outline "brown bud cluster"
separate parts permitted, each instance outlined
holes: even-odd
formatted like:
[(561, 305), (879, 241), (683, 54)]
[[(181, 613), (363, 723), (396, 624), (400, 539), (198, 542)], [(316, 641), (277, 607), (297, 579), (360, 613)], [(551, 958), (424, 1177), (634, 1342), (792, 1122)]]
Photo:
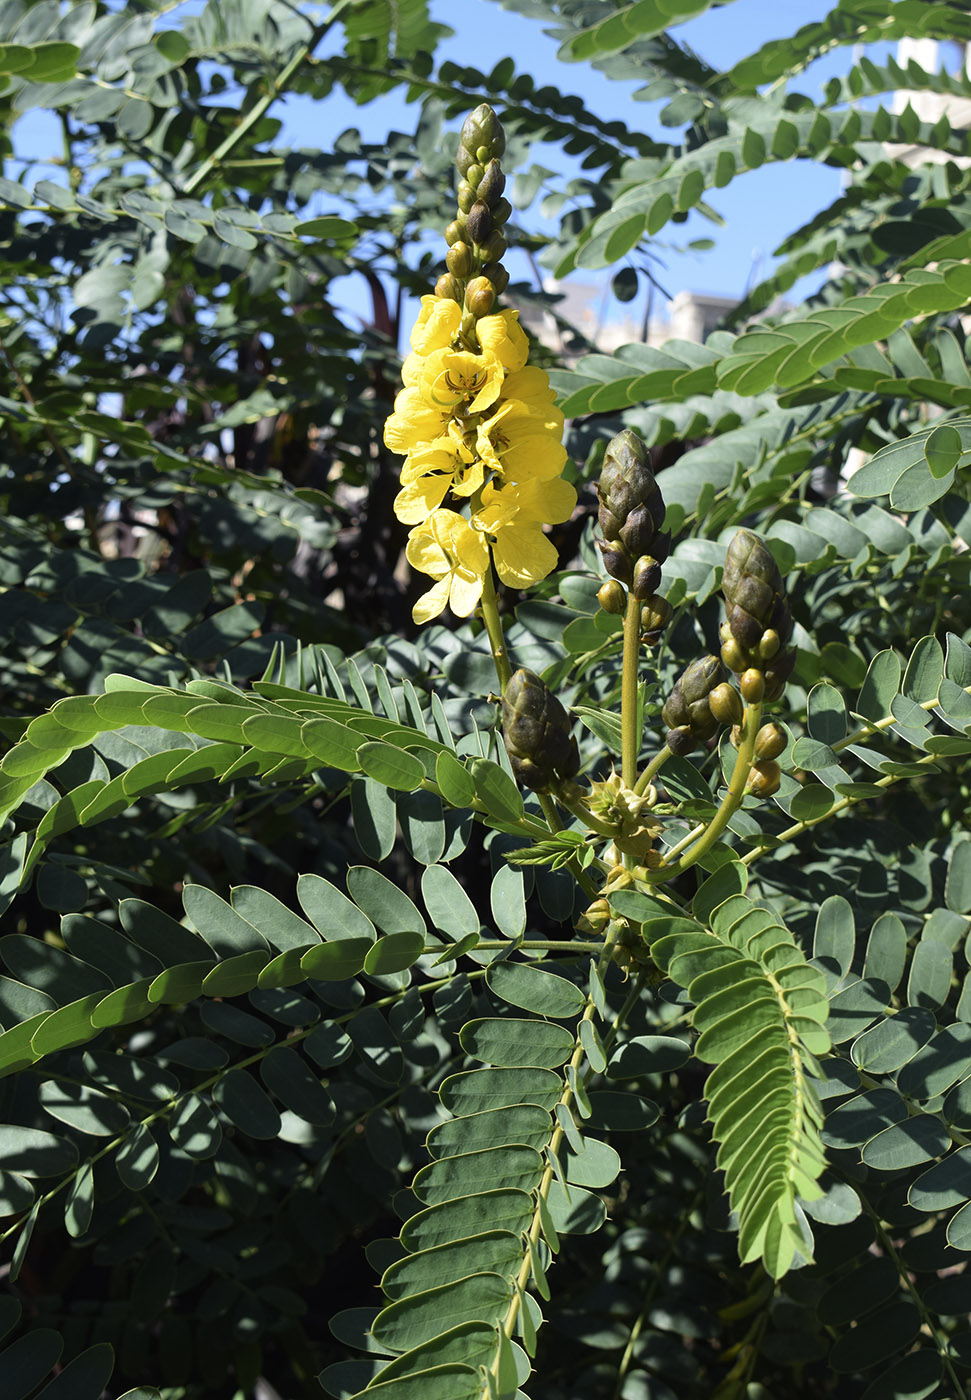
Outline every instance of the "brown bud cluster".
[(505, 291), (509, 278), (501, 260), (508, 248), (502, 230), (511, 213), (511, 206), (503, 196), (505, 181), (499, 162), (506, 146), (501, 123), (491, 107), (483, 103), (467, 117), (461, 131), (456, 163), (460, 177), (457, 190), (458, 213), (444, 234), (450, 249), (446, 261), (450, 276), (441, 278), (436, 286), (436, 294), (454, 300), (464, 307), (469, 324), (463, 328), (470, 331), (476, 320), (492, 311), (497, 297)]
[[(670, 535), (662, 530), (665, 506), (651, 469), (649, 453), (640, 438), (629, 428), (614, 437), (607, 446), (598, 487), (598, 522), (603, 538), (596, 541), (613, 586), (608, 582), (601, 591), (601, 605), (607, 611), (621, 613), (626, 605), (626, 588), (641, 605), (641, 628), (643, 639), (650, 643), (656, 642), (671, 616), (670, 604), (655, 595), (661, 581), (661, 569), (669, 551)], [(602, 597), (607, 597), (614, 606), (607, 606)]]
[(506, 686), (502, 701), (502, 728), (504, 744), (516, 779), (530, 788), (543, 791), (555, 783), (574, 777), (579, 767), (579, 754), (576, 739), (572, 736), (567, 713), (542, 679), (523, 667), (515, 672)]
[(650, 599), (660, 578), (660, 566), (667, 557), (671, 537), (662, 531), (665, 507), (651, 468), (648, 450), (633, 430), (625, 429), (614, 437), (607, 446), (598, 487), (599, 504), (598, 521), (603, 537), (598, 543), (608, 573), (633, 589), (640, 602)]
[(722, 586), (725, 599), (726, 620), (721, 629), (722, 642), (721, 659), (727, 667), (741, 676), (740, 690), (747, 703), (776, 700), (780, 697), (795, 662), (795, 652), (785, 650), (792, 631), (792, 618), (777, 564), (763, 541), (751, 531), (737, 530), (728, 548)]
[(716, 691), (721, 695), (725, 688), (725, 673), (719, 658), (707, 655), (690, 664), (678, 679), (662, 709), (662, 717), (668, 728), (666, 743), (674, 754), (684, 754), (713, 736), (719, 725), (719, 717), (712, 711), (711, 696)]

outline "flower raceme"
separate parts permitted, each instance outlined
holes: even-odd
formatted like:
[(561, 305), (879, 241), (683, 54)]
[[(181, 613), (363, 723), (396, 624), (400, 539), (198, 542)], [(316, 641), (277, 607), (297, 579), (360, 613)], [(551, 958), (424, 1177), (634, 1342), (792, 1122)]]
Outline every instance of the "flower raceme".
[(506, 244), (497, 230), (509, 214), (498, 158), (505, 142), (496, 115), (483, 105), (467, 119), (459, 142), (459, 214), (447, 231), (449, 273), (439, 279), (435, 295), (424, 295), (402, 371), (402, 386), (383, 433), (387, 448), (405, 457), (394, 507), (397, 518), (412, 527), (405, 556), (411, 565), (436, 581), (414, 607), (414, 620), (427, 623), (447, 607), (462, 618), (474, 612), (493, 564), (502, 582), (521, 589), (541, 580), (556, 566), (557, 556), (543, 526), (568, 520), (576, 503), (576, 491), (560, 477), (567, 458), (562, 443), (563, 419), (544, 371), (527, 363), (529, 344), (515, 311), (492, 309), (508, 278), (499, 260)]
[[(576, 491), (559, 476), (567, 459), (562, 443), (563, 415), (552, 405), (553, 393), (543, 370), (527, 366), (528, 342), (515, 311), (507, 310), (479, 318), (474, 327), (480, 350), (464, 349), (460, 339), (461, 308), (454, 301), (426, 295), (411, 340), (413, 349), (403, 367), (403, 385), (385, 429), (385, 444), (405, 457), (394, 513), (412, 528), (406, 554), (412, 566), (438, 580), (414, 608), (415, 621), (427, 622), (449, 606), (458, 616), (468, 616), (477, 606), (491, 558), (503, 583), (522, 589), (545, 577), (556, 566), (557, 555), (542, 526), (568, 520), (576, 503)], [(469, 520), (445, 504), (447, 499), (459, 507), (468, 501)]]

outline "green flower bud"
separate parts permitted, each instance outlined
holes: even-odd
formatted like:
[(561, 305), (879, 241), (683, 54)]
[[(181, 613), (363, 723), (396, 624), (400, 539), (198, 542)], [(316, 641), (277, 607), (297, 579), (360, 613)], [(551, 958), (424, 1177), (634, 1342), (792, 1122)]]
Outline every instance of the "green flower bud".
[[(492, 160), (477, 183), (477, 195), (494, 211), (501, 198), (505, 185), (505, 176), (502, 171), (498, 160)], [(473, 183), (470, 175), (468, 180)]]
[(468, 214), (476, 201), (476, 193), (472, 186), (462, 179), (458, 184), (457, 201), (459, 208), (463, 213)]
[(642, 640), (652, 643), (656, 641), (670, 620), (673, 610), (667, 599), (655, 596), (641, 608), (641, 626), (643, 634)]
[(506, 252), (508, 246), (505, 239), (498, 230), (494, 230), (489, 236), (479, 247), (480, 256), (484, 262), (498, 264)]
[(624, 612), (626, 605), (626, 593), (623, 587), (617, 580), (612, 578), (606, 581), (598, 591), (597, 596), (601, 608), (609, 614), (618, 615)]
[(778, 764), (773, 761), (767, 761), (755, 764), (750, 771), (747, 786), (747, 790), (756, 797), (766, 798), (778, 791), (781, 781), (781, 770)]
[(485, 243), (493, 231), (493, 222), (491, 213), (484, 201), (477, 199), (468, 211), (466, 225), (468, 237), (475, 243), (480, 245)]
[(755, 759), (760, 762), (775, 760), (782, 754), (786, 747), (787, 741), (786, 734), (778, 724), (770, 722), (760, 728), (756, 737), (755, 746)]
[(494, 222), (498, 228), (505, 224), (511, 215), (512, 211), (511, 205), (507, 199), (501, 197), (496, 204), (490, 206)]
[(689, 726), (680, 726), (667, 731), (666, 738), (667, 746), (673, 754), (681, 756), (690, 752), (696, 745), (696, 739)]
[(722, 724), (736, 725), (741, 723), (743, 716), (743, 705), (738, 691), (726, 681), (714, 687), (709, 696), (709, 706), (713, 715)]
[(466, 235), (464, 214), (461, 214), (448, 225), (445, 231), (445, 240), (450, 246), (464, 239)]
[(626, 582), (631, 582), (635, 562), (643, 556), (651, 556), (659, 565), (667, 558), (670, 536), (661, 532), (665, 508), (651, 468), (647, 448), (632, 430), (626, 429), (614, 437), (608, 445), (598, 485), (599, 505), (598, 519), (605, 543), (598, 542), (608, 572)]
[(758, 658), (763, 661), (769, 661), (780, 651), (781, 640), (777, 631), (770, 628), (763, 632), (758, 645)]
[(632, 592), (638, 601), (645, 601), (653, 596), (661, 581), (661, 566), (658, 561), (649, 555), (644, 555), (637, 560), (634, 566), (633, 573)]
[(464, 149), (470, 153), (474, 159), (484, 162), (490, 159), (501, 157), (505, 149), (505, 138), (502, 126), (494, 110), (488, 104), (482, 103), (464, 120), (460, 135), (460, 150)]
[(795, 650), (790, 650), (772, 659), (765, 672), (765, 694), (764, 699), (768, 702), (774, 702), (780, 698), (784, 690), (785, 685), (795, 665), (796, 655)]
[(464, 172), (464, 176), (468, 184), (478, 191), (478, 187), (484, 176), (485, 170), (481, 164), (474, 163)]
[(470, 313), (476, 318), (487, 315), (492, 309), (496, 296), (495, 289), (486, 277), (480, 276), (471, 280), (468, 284), (465, 291), (465, 304)]
[(529, 670), (519, 669), (510, 679), (502, 698), (502, 727), (504, 744), (517, 780), (534, 789), (544, 790), (555, 782), (572, 778), (579, 768), (579, 755), (575, 738), (571, 735), (569, 719), (563, 707), (543, 681)]
[(462, 282), (449, 272), (439, 278), (435, 286), (435, 295), (441, 298), (456, 301), (461, 305), (463, 298), (463, 287)]
[(459, 241), (452, 244), (446, 256), (446, 265), (449, 271), (458, 278), (467, 278), (473, 270), (474, 264), (474, 256), (471, 249), (467, 243)]
[[(718, 657), (708, 655), (691, 663), (678, 679), (662, 710), (662, 717), (669, 730), (667, 741), (673, 752), (685, 752), (696, 743), (710, 738), (717, 730), (718, 720), (711, 710), (709, 699), (710, 693), (724, 682), (724, 670)], [(685, 729), (690, 743), (684, 736)]]
[(500, 262), (486, 262), (482, 268), (482, 274), (493, 286), (497, 295), (502, 295), (509, 283), (509, 274)]
[(755, 668), (749, 668), (741, 675), (739, 683), (742, 697), (747, 704), (755, 704), (763, 701), (765, 690), (765, 680), (762, 672)]
[(720, 655), (724, 665), (733, 672), (740, 673), (747, 668), (748, 663), (747, 654), (733, 638), (722, 645)]

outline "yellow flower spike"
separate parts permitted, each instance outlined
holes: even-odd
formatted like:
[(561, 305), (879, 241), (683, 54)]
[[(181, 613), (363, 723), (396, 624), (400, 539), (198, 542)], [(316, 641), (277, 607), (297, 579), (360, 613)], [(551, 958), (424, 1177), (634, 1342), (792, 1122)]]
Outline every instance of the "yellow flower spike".
[(503, 379), (503, 368), (498, 358), (449, 349), (433, 351), (425, 361), (418, 386), (426, 402), (435, 406), (456, 407), (464, 402), (472, 413), (481, 412), (490, 407), (499, 397)]
[(461, 318), (461, 308), (453, 301), (426, 294), (421, 299), (421, 310), (417, 321), (411, 333), (410, 342), (413, 351), (421, 355), (427, 355), (435, 350), (449, 347), (459, 329)]
[(473, 612), (481, 597), (484, 577), (490, 566), (489, 551), (481, 534), (476, 531), (459, 515), (446, 509), (436, 509), (425, 523), (411, 532), (405, 554), (412, 567), (438, 581), (413, 607), (413, 620), (420, 625), (435, 618), (448, 606), (456, 616), (467, 617)]
[(543, 532), (545, 525), (568, 520), (576, 503), (575, 491), (560, 475), (568, 457), (562, 443), (564, 420), (545, 372), (527, 364), (530, 343), (515, 310), (494, 310), (494, 303), (509, 279), (500, 261), (506, 246), (501, 230), (512, 211), (502, 196), (504, 180), (498, 161), (503, 145), (501, 125), (485, 104), (465, 124), (458, 160), (460, 213), (446, 231), (448, 274), (436, 284), (436, 296), (424, 296), (402, 372), (403, 387), (385, 426), (384, 444), (406, 458), (393, 508), (399, 521), (411, 527), (406, 553), (410, 564), (436, 581), (413, 609), (415, 622), (427, 622), (447, 608), (467, 618), (480, 603), (502, 684), (509, 678), (492, 580), (493, 562), (502, 582), (522, 588), (545, 577), (558, 563), (555, 549)]
[(483, 352), (495, 355), (507, 370), (515, 372), (523, 369), (527, 362), (529, 345), (527, 336), (518, 323), (519, 311), (505, 310), (496, 314), (481, 317), (476, 324), (476, 334)]

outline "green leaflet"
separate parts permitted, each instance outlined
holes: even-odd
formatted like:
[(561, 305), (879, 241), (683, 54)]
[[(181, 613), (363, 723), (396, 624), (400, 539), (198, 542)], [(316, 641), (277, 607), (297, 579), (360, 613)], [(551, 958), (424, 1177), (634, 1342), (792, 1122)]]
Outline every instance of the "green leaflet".
[[(565, 1105), (582, 1084), (571, 1064), (567, 1076), (553, 1072), (575, 1051), (575, 1034), (548, 1020), (476, 1018), (461, 1028), (460, 1041), (468, 1053), (489, 1067), (449, 1076), (439, 1092), (452, 1117), (431, 1130), (426, 1144), (433, 1160), (416, 1173), (410, 1189), (422, 1206), (402, 1227), (399, 1241), (407, 1253), (387, 1270), (382, 1283), (390, 1301), (374, 1320), (370, 1331), (381, 1346), (409, 1353), (387, 1369), (390, 1377), (400, 1364), (415, 1374), (433, 1358), (493, 1369), (515, 1386), (529, 1370), (525, 1355), (509, 1341), (502, 1326), (526, 1257), (535, 1286), (548, 1297), (543, 1270), (535, 1253), (535, 1230), (540, 1228), (550, 1249), (559, 1249), (559, 1234), (594, 1232), (606, 1217), (602, 1200), (583, 1186), (606, 1187), (615, 1179), (621, 1162), (613, 1147), (581, 1136)], [(489, 965), (491, 990), (516, 1007), (572, 1018), (587, 1004), (582, 992), (564, 978), (527, 963), (506, 962)], [(433, 866), (426, 871), (422, 890), (435, 919), (455, 936), (468, 914), (465, 896), (446, 870)], [(520, 1332), (529, 1349), (535, 1348), (534, 1302), (525, 1296), (518, 1303)], [(556, 1106), (558, 1123), (569, 1123), (569, 1152), (549, 1112)], [(383, 1371), (369, 1387), (369, 1393), (380, 1385)], [(563, 1165), (553, 1152), (559, 1142)]]
[[(811, 1200), (821, 1194), (818, 1182), (824, 1163), (819, 1133), (822, 1117), (817, 1097), (807, 1078), (807, 1061), (829, 1048), (824, 1026), (828, 1010), (823, 976), (807, 964), (794, 940), (769, 910), (763, 910), (736, 891), (720, 907), (733, 910), (728, 920), (719, 916), (718, 904), (707, 915), (710, 924), (660, 937), (650, 944), (653, 957), (687, 992), (694, 1004), (693, 1023), (701, 1033), (695, 1049), (700, 1058), (714, 1065), (705, 1089), (730, 1203), (739, 1216), (739, 1246), (742, 1259), (760, 1258), (774, 1277), (787, 1270), (797, 1252), (805, 1257), (812, 1248), (795, 1212), (796, 1197)], [(700, 907), (707, 911), (713, 902), (708, 883), (701, 891)]]
[[(250, 753), (265, 768), (285, 757), (306, 762), (308, 771), (316, 762), (351, 771), (363, 770), (393, 787), (411, 791), (425, 779), (426, 763), (406, 746), (428, 755), (430, 765), (448, 748), (423, 732), (338, 701), (303, 694), (304, 717), (291, 716), (279, 703), (218, 684), (200, 692), (194, 681), (181, 692), (120, 676), (109, 678), (112, 686), (103, 696), (74, 697), (57, 702), (50, 712), (32, 721), (25, 736), (0, 760), (0, 813), (13, 812), (32, 783), (76, 748), (84, 746), (100, 734), (146, 723), (212, 741), (199, 750), (176, 749), (146, 758), (113, 783), (86, 786), (83, 798), (63, 799), (38, 835), (46, 840), (69, 829), (77, 820), (84, 824), (122, 812), (136, 796), (226, 775)], [(522, 814), (521, 801), (501, 784), (495, 765), (486, 765), (481, 780), (493, 810)]]

